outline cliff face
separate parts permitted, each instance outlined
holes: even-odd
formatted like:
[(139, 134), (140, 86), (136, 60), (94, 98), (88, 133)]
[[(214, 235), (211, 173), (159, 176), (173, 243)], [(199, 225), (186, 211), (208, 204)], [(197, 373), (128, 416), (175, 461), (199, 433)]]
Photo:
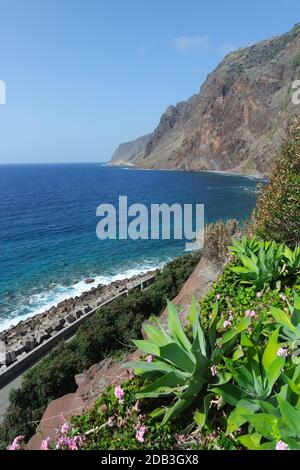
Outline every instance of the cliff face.
[[(292, 82), (300, 78), (300, 23), (287, 33), (261, 42), (227, 55), (217, 68), (209, 75), (201, 87), (200, 92), (188, 100), (169, 107), (162, 116), (158, 126), (151, 135), (147, 137), (144, 149), (139, 148), (138, 154), (131, 145), (131, 162), (138, 166), (148, 168), (172, 168), (192, 170), (210, 170), (229, 171), (252, 174), (268, 172), (272, 158), (285, 136), (288, 119), (300, 113), (300, 105), (296, 106), (292, 102)], [(127, 153), (123, 153), (123, 160)]]
[(138, 138), (132, 141), (120, 144), (114, 153), (111, 159), (111, 164), (120, 164), (126, 162), (130, 163), (134, 163), (139, 157), (143, 155), (147, 144), (150, 138), (150, 134)]

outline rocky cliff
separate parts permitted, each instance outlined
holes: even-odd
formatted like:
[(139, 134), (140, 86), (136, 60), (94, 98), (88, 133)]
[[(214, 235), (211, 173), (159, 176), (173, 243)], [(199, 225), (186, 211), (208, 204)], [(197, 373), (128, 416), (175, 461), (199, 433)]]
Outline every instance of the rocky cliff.
[(112, 160), (127, 160), (140, 167), (151, 168), (169, 168), (193, 170), (228, 171), (251, 174), (268, 173), (271, 160), (286, 134), (287, 121), (292, 117), (300, 114), (300, 105), (296, 106), (292, 102), (292, 82), (300, 78), (300, 23), (286, 34), (269, 39), (236, 51), (226, 56), (216, 69), (209, 75), (201, 87), (200, 92), (188, 100), (169, 107), (162, 116), (158, 125), (154, 132), (142, 140), (142, 145), (138, 145), (135, 151), (137, 141), (128, 144), (124, 152), (121, 146)]
[(121, 165), (121, 164), (126, 162), (129, 163), (133, 163), (140, 157), (144, 154), (146, 146), (150, 138), (151, 134), (149, 134), (140, 137), (132, 141), (120, 144), (115, 151), (111, 159), (111, 164)]

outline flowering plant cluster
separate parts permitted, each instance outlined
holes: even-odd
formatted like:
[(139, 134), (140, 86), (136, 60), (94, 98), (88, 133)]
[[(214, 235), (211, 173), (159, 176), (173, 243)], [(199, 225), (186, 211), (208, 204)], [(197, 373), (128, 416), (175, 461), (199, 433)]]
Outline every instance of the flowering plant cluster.
[[(77, 434), (75, 429), (70, 426), (68, 422), (64, 420), (64, 417), (62, 417), (64, 421), (59, 431), (57, 432), (56, 439), (52, 441), (50, 437), (48, 437), (41, 442), (40, 450), (46, 451), (51, 450), (70, 450), (74, 451), (76, 450), (80, 450), (83, 444), (83, 440), (81, 436)], [(8, 448), (8, 450), (26, 450), (26, 446), (24, 442), (24, 436), (17, 436)]]

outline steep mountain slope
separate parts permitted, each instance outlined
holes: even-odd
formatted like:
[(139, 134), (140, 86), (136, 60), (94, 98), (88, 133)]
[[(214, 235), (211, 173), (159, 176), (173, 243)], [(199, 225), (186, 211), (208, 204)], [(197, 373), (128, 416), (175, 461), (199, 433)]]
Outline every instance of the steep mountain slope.
[(143, 155), (145, 151), (146, 146), (150, 138), (151, 134), (149, 134), (140, 137), (132, 141), (120, 144), (114, 153), (111, 159), (112, 164), (119, 164), (126, 162), (130, 163), (134, 163), (137, 159), (139, 157)]
[(258, 43), (227, 55), (217, 68), (209, 75), (201, 87), (200, 92), (188, 100), (169, 107), (162, 116), (158, 126), (147, 140), (144, 151), (137, 153), (130, 147), (134, 155), (130, 160), (138, 166), (148, 168), (172, 168), (192, 170), (202, 170), (229, 171), (252, 174), (268, 172), (271, 160), (286, 134), (287, 121), (293, 116), (300, 114), (300, 105), (296, 106), (292, 102), (292, 82), (300, 78), (300, 23), (287, 33)]

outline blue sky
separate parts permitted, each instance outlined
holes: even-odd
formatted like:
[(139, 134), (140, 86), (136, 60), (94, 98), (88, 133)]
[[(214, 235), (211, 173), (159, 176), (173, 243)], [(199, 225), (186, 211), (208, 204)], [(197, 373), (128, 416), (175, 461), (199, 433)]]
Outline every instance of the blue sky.
[(190, 96), (198, 91), (207, 74), (217, 65), (228, 50), (240, 47), (289, 30), (295, 23), (300, 21), (299, 0), (255, 0), (244, 2), (233, 0), (222, 1), (170, 0), (0, 0), (0, 80), (5, 81), (7, 89), (7, 104), (0, 106), (0, 163), (107, 161), (118, 144), (152, 131), (166, 107)]

